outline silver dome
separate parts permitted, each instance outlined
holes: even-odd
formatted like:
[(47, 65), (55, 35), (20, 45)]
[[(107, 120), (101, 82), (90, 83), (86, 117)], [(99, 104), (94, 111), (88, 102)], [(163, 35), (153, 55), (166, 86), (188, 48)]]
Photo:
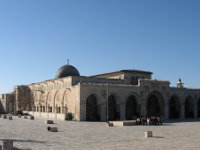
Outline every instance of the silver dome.
[(56, 74), (56, 78), (61, 78), (71, 76), (80, 76), (80, 75), (79, 71), (73, 66), (68, 64), (66, 65), (65, 65), (58, 69), (57, 73)]

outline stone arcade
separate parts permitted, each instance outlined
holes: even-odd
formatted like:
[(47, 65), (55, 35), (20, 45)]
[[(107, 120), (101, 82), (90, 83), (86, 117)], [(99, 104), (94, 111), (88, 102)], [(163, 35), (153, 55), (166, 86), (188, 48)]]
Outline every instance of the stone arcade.
[(15, 110), (15, 112), (19, 110), (27, 111), (36, 117), (64, 120), (69, 119), (68, 114), (72, 114), (72, 119), (80, 121), (92, 121), (131, 120), (142, 115), (155, 116), (159, 115), (167, 119), (175, 119), (196, 118), (200, 117), (200, 89), (184, 88), (182, 81), (178, 80), (177, 87), (170, 87), (170, 82), (165, 80), (154, 80), (151, 78), (152, 72), (136, 70), (124, 70), (91, 76), (80, 76), (79, 71), (71, 65), (68, 64), (63, 66), (57, 71), (56, 78), (51, 80), (27, 85), (16, 86), (13, 92), (7, 100), (8, 105), (10, 100), (13, 105), (13, 109), (10, 108), (7, 112)]

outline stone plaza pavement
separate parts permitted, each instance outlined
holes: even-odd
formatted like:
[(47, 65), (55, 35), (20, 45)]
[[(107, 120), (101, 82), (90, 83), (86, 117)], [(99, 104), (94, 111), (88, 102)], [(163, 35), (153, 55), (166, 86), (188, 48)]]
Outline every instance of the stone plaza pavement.
[[(55, 121), (54, 120), (55, 124), (49, 125), (45, 124), (45, 120), (36, 118), (35, 120), (26, 119), (14, 117), (13, 120), (4, 119), (0, 118), (0, 139), (12, 139), (15, 148), (19, 150), (86, 150), (200, 150), (200, 121), (170, 123), (166, 123), (162, 126), (137, 126), (115, 127), (108, 127), (105, 122), (86, 122), (64, 121)], [(47, 126), (53, 126), (58, 127), (59, 132), (47, 132)], [(144, 138), (144, 131), (153, 131), (154, 137), (150, 138)]]

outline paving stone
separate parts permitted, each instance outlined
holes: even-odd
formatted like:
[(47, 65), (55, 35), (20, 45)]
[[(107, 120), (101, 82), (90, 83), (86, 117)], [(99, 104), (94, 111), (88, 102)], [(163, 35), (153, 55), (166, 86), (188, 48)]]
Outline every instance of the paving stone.
[[(156, 150), (199, 150), (200, 144), (199, 140), (200, 138), (200, 121), (192, 122), (187, 122), (169, 123), (164, 123), (163, 126), (133, 126), (115, 127), (109, 128), (105, 122), (87, 122), (65, 121), (54, 121), (53, 125), (48, 125), (49, 127), (56, 127), (60, 130), (54, 134), (53, 132), (47, 132), (47, 126), (44, 122), (44, 119), (37, 118), (33, 121), (29, 119), (21, 119), (14, 115), (12, 123), (7, 119), (0, 119), (0, 140), (5, 139), (13, 139), (13, 146), (19, 149), (23, 150), (27, 149), (36, 150), (67, 150), (65, 149), (74, 150), (102, 150), (106, 149), (113, 150)], [(153, 138), (145, 138), (143, 134), (147, 131), (153, 131)]]

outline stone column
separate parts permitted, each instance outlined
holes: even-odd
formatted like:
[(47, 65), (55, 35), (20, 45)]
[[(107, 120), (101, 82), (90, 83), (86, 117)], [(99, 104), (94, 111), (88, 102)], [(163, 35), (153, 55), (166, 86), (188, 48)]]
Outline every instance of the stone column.
[(58, 111), (58, 105), (56, 105), (55, 112), (57, 115)]
[[(67, 107), (65, 107), (67, 106), (63, 107), (64, 119), (65, 121), (67, 117)], [(81, 119), (80, 118), (80, 120), (81, 120)]]
[(46, 106), (47, 118), (49, 118), (49, 105)]
[(147, 116), (147, 108), (145, 104), (143, 103), (141, 103), (141, 116)]
[[(101, 104), (101, 121), (107, 121), (107, 98), (106, 100), (105, 98)], [(85, 113), (85, 117), (86, 119), (86, 115)], [(86, 113), (86, 110), (85, 111)]]
[(56, 104), (55, 111), (55, 118), (57, 119), (58, 106)]
[(126, 107), (125, 102), (121, 102), (120, 111), (120, 120), (126, 120)]
[(185, 119), (185, 104), (183, 103), (181, 103), (181, 119)]
[(64, 108), (62, 104), (61, 107), (61, 112), (59, 113), (63, 114), (64, 112)]

